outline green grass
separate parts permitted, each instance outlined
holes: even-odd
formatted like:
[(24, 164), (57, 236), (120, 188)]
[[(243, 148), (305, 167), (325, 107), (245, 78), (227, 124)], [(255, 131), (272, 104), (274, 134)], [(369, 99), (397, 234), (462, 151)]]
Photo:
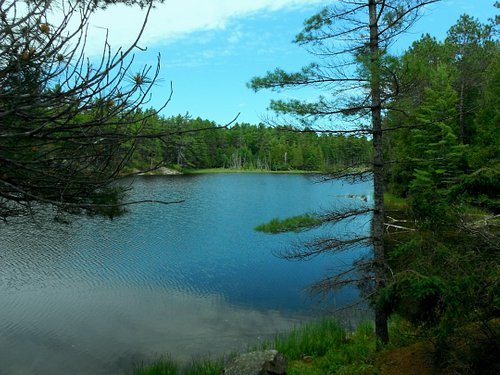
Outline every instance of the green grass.
[(183, 371), (182, 375), (220, 375), (224, 367), (224, 358), (212, 359), (207, 358), (199, 360), (195, 360)]
[(386, 348), (386, 349), (390, 349), (402, 347), (409, 346), (416, 343), (421, 337), (422, 332), (419, 332), (419, 328), (414, 326), (409, 322), (398, 315), (394, 314), (389, 320), (390, 341)]
[(164, 356), (152, 363), (147, 365), (143, 364), (140, 365), (134, 370), (133, 375), (179, 375), (179, 366), (168, 356)]
[(462, 214), (471, 218), (471, 220), (483, 218), (486, 218), (492, 215), (490, 210), (486, 208), (482, 207), (474, 206), (470, 204), (461, 204), (460, 209)]
[(287, 333), (277, 335), (272, 342), (263, 344), (263, 348), (267, 348), (272, 347), (285, 354), (289, 360), (295, 360), (302, 359), (303, 355), (314, 356), (324, 356), (330, 349), (339, 347), (346, 339), (346, 332), (337, 321), (333, 320), (321, 320), (323, 321), (308, 323), (300, 326)]
[[(290, 363), (287, 374), (292, 375), (359, 374), (375, 374), (376, 370), (372, 360), (375, 352), (375, 341), (373, 325), (371, 322), (360, 324), (354, 333), (348, 333), (337, 321), (328, 319), (318, 322), (314, 322), (300, 326), (287, 333), (277, 335), (274, 340), (249, 349), (249, 351), (273, 348), (284, 354)], [(221, 358), (213, 360), (209, 359), (195, 360), (185, 368), (181, 368), (167, 356), (149, 366), (142, 366), (132, 374), (135, 375), (219, 375), (223, 369), (225, 361)]]
[(390, 210), (404, 210), (408, 208), (408, 203), (406, 199), (401, 197), (396, 196), (390, 193), (385, 192), (387, 193), (384, 193), (384, 203), (387, 209)]
[(334, 320), (325, 320), (321, 322), (309, 324), (298, 328), (285, 336), (277, 337), (274, 344), (276, 349), (286, 355), (290, 362), (290, 375), (323, 374), (372, 374), (375, 370), (369, 359), (375, 351), (375, 340), (372, 323), (362, 323), (354, 333), (349, 334)]
[[(170, 358), (168, 355), (162, 357), (150, 364), (141, 364), (133, 371), (132, 375), (211, 375), (220, 375), (224, 367), (225, 360), (224, 357), (215, 358), (207, 358), (193, 359), (192, 362), (184, 366), (181, 366)], [(236, 354), (233, 353), (226, 358), (233, 358)]]
[(283, 219), (275, 218), (267, 223), (258, 225), (254, 230), (261, 232), (275, 234), (277, 233), (292, 232), (292, 231), (296, 233), (316, 227), (321, 225), (322, 221), (319, 217), (309, 214), (302, 215), (291, 217)]

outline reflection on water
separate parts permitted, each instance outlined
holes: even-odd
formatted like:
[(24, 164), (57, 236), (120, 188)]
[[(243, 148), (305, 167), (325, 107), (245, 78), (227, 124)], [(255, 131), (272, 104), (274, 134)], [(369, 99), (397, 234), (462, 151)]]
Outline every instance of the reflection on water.
[[(96, 218), (80, 218), (70, 225), (61, 225), (42, 217), (34, 224), (0, 226), (2, 241), (0, 248), (0, 374), (119, 374), (130, 369), (131, 362), (150, 359), (168, 351), (178, 360), (188, 360), (193, 356), (235, 350), (289, 328), (299, 322), (310, 318), (317, 307), (303, 291), (308, 284), (350, 263), (353, 254), (316, 258), (308, 262), (286, 262), (272, 255), (285, 249), (298, 236), (289, 234), (273, 236), (255, 232), (253, 227), (274, 217), (284, 217), (333, 207), (360, 204), (348, 195), (369, 195), (370, 184), (351, 185), (338, 181), (317, 185), (307, 177), (295, 175), (250, 175), (242, 174), (144, 178), (134, 181), (134, 199), (148, 198), (169, 200), (186, 199), (185, 203), (171, 206), (149, 205), (134, 206), (129, 214), (112, 221)], [(306, 233), (302, 238), (334, 232), (368, 231), (368, 217), (358, 218), (342, 227)], [(357, 295), (352, 288), (336, 295), (337, 303), (349, 302)]]
[(270, 337), (277, 331), (284, 331), (301, 320), (297, 317), (287, 316), (275, 311), (262, 311), (230, 305), (218, 296), (197, 296), (166, 289), (160, 291), (141, 288), (129, 288), (118, 293), (105, 289), (89, 291), (59, 290), (55, 293), (35, 292), (3, 298), (2, 319), (11, 323), (2, 327), (2, 337), (0, 341), (1, 365), (1, 374), (60, 374), (64, 373), (79, 374), (118, 374), (130, 369), (132, 362), (151, 360), (156, 354), (168, 352), (179, 361), (188, 361), (194, 356), (246, 348), (247, 343)]

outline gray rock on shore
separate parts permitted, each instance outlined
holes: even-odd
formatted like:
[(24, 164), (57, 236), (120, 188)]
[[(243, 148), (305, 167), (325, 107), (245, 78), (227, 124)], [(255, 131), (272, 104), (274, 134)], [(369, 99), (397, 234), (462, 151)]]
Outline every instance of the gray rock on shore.
[(237, 357), (225, 367), (222, 373), (224, 375), (286, 375), (287, 363), (287, 359), (282, 354), (275, 350), (267, 350), (263, 351), (257, 351), (244, 354)]

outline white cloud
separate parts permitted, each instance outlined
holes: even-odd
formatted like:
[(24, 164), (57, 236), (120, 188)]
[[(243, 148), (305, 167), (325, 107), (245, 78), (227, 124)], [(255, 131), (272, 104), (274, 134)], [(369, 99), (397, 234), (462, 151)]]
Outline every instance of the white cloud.
[[(151, 46), (155, 44), (166, 44), (196, 31), (223, 29), (234, 19), (245, 17), (261, 12), (268, 12), (286, 9), (293, 9), (324, 2), (320, 0), (185, 0), (168, 0), (163, 4), (159, 5), (151, 11), (145, 31), (140, 42), (141, 47)], [(129, 7), (118, 5), (92, 15), (89, 28), (89, 37), (87, 43), (87, 53), (93, 55), (101, 52), (106, 30), (109, 29), (109, 42), (113, 48), (126, 47), (135, 39), (144, 21), (145, 11), (135, 7)], [(237, 30), (230, 37), (232, 41), (239, 37)]]
[(243, 38), (243, 34), (240, 29), (239, 31), (237, 28), (237, 30), (233, 30), (230, 34), (227, 39), (227, 42), (230, 44), (236, 44)]

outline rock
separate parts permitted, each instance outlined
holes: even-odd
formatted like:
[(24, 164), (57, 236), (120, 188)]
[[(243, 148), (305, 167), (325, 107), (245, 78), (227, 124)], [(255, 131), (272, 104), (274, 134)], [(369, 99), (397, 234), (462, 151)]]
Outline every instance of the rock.
[(137, 170), (133, 170), (133, 173), (137, 173), (140, 176), (160, 175), (177, 175), (181, 174), (181, 172), (168, 168), (164, 167), (160, 167), (156, 169), (155, 169), (145, 172), (140, 172), (136, 169)]
[(176, 170), (164, 167), (161, 167), (157, 169), (157, 174), (164, 175), (178, 175), (182, 173)]
[(257, 351), (244, 354), (237, 357), (230, 363), (226, 367), (221, 374), (228, 375), (286, 375), (287, 361), (285, 357), (282, 354), (275, 350), (267, 350), (263, 351)]

